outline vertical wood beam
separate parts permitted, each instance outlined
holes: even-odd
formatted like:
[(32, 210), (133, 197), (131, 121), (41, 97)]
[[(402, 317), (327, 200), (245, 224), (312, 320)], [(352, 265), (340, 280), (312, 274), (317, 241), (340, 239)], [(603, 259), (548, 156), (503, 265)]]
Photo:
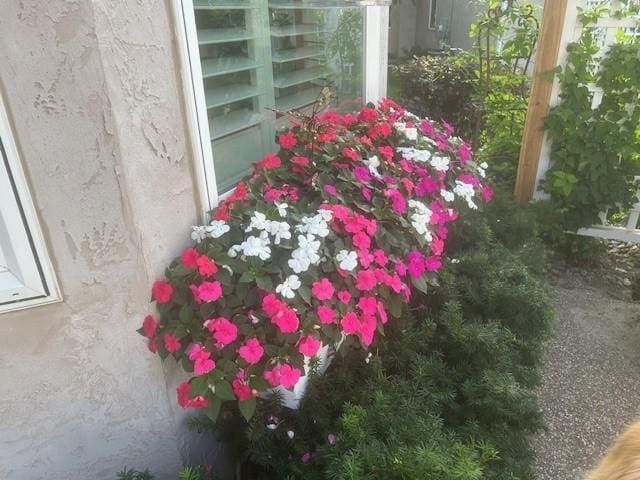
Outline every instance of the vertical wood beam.
[(545, 0), (542, 21), (538, 41), (534, 67), (532, 89), (526, 117), (517, 173), (514, 195), (517, 202), (522, 203), (530, 199), (534, 192), (539, 162), (544, 139), (544, 120), (548, 112), (549, 108), (553, 85), (553, 81), (542, 76), (557, 66), (559, 51), (566, 17), (568, 0)]

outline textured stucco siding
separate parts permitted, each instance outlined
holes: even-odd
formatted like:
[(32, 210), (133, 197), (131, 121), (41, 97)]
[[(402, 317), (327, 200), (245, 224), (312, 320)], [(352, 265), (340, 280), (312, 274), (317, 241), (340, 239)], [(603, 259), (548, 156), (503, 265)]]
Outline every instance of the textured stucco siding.
[(189, 146), (186, 142), (184, 110), (169, 0), (0, 0), (0, 84), (64, 299), (62, 303), (0, 315), (0, 478), (4, 480), (60, 479), (110, 479), (121, 466), (151, 468), (163, 479), (179, 469), (187, 442), (180, 415), (174, 406), (174, 371), (164, 372), (156, 356), (150, 354), (135, 331), (149, 307), (149, 286), (170, 259), (186, 244), (186, 230), (196, 219), (198, 213)]

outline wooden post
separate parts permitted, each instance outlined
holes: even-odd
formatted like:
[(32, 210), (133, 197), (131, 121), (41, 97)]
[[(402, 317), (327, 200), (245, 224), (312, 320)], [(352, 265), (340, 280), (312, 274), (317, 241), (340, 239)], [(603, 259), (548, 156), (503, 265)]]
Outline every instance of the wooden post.
[(543, 78), (543, 74), (552, 70), (557, 66), (559, 50), (564, 27), (568, 0), (545, 0), (542, 20), (537, 47), (533, 74), (532, 87), (525, 123), (514, 193), (517, 203), (523, 203), (530, 199), (534, 192), (538, 167), (544, 138), (544, 120), (548, 112), (553, 85), (553, 81), (547, 78)]

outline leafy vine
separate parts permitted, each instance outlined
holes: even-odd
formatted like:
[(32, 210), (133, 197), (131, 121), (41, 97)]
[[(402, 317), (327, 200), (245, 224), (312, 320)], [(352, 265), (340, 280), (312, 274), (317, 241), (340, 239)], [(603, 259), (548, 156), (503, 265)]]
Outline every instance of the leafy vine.
[[(546, 120), (547, 133), (552, 141), (551, 166), (542, 185), (543, 190), (549, 194), (551, 205), (558, 215), (563, 227), (572, 230), (598, 223), (602, 212), (627, 210), (635, 201), (638, 187), (635, 177), (640, 174), (640, 40), (619, 29), (616, 40), (603, 55), (598, 41), (602, 31), (597, 28), (597, 21), (605, 15), (612, 17), (637, 16), (637, 9), (625, 1), (623, 8), (613, 11), (608, 7), (601, 6), (580, 13), (579, 19), (584, 27), (578, 41), (569, 45), (566, 66), (558, 72), (561, 91), (559, 104), (551, 110)], [(594, 95), (601, 95), (601, 101), (594, 101)]]

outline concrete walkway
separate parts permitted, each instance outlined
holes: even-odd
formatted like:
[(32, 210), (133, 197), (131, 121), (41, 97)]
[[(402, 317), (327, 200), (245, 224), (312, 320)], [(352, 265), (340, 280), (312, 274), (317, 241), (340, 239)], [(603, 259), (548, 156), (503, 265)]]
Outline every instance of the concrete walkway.
[(615, 295), (629, 300), (616, 299), (604, 288), (595, 288), (593, 283), (575, 272), (559, 274), (552, 279), (553, 299), (556, 311), (555, 336), (548, 344), (543, 373), (544, 383), (538, 392), (547, 428), (535, 441), (537, 456), (537, 480), (581, 480), (603, 454), (612, 440), (630, 423), (640, 417), (640, 303), (630, 301), (630, 295)]

